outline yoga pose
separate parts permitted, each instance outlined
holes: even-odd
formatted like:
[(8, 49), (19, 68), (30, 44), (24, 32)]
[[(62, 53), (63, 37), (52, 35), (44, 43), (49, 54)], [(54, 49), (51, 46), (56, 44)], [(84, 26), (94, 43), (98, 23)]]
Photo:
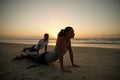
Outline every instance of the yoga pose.
[(33, 60), (43, 64), (50, 63), (54, 62), (59, 59), (60, 61), (60, 63), (61, 71), (66, 72), (71, 72), (71, 70), (67, 69), (64, 68), (63, 61), (63, 57), (66, 52), (69, 51), (70, 57), (71, 62), (72, 66), (77, 67), (81, 67), (79, 65), (75, 65), (74, 62), (73, 56), (73, 52), (71, 47), (71, 43), (70, 39), (73, 38), (74, 38), (74, 31), (72, 27), (65, 27), (67, 28), (63, 29), (59, 32), (56, 44), (56, 46), (55, 46), (53, 51), (48, 51), (43, 53), (39, 55), (33, 55), (25, 54), (27, 55), (20, 54), (22, 55), (18, 56), (19, 60), (21, 57), (22, 59), (25, 58)]

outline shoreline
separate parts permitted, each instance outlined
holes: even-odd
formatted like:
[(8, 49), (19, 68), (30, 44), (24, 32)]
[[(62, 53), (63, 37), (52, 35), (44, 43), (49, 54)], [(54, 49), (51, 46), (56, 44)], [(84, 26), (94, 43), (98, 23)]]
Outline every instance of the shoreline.
[[(64, 55), (64, 67), (72, 70), (72, 73), (66, 73), (62, 72), (61, 73), (59, 60), (58, 60), (55, 62), (48, 65), (40, 65), (35, 67), (36, 63), (32, 61), (24, 59), (23, 60), (15, 61), (11, 61), (16, 55), (20, 54), (20, 51), (25, 47), (29, 47), (32, 45), (28, 44), (24, 44), (8, 43), (0, 43), (0, 72), (1, 80), (119, 80), (120, 78), (119, 73), (120, 75), (120, 63), (119, 65), (120, 57), (120, 49), (101, 48), (91, 47), (72, 47), (74, 55), (74, 62), (82, 67), (80, 68), (76, 68), (71, 66), (71, 64), (68, 52)], [(54, 46), (48, 46), (48, 51), (51, 50), (53, 50)], [(44, 52), (44, 50), (43, 48), (40, 52), (40, 53)], [(32, 66), (34, 67), (29, 67)]]
[[(78, 47), (78, 48), (81, 47), (81, 48), (103, 48), (104, 49), (105, 48), (105, 49), (120, 49), (120, 45), (119, 44), (106, 44), (107, 46), (101, 47), (101, 46), (99, 46), (99, 45), (105, 45), (105, 44), (80, 44), (80, 46), (77, 46), (73, 44), (72, 47)], [(0, 44), (16, 44), (16, 45), (28, 45), (29, 47), (35, 44), (25, 44), (25, 43), (10, 43), (9, 42), (7, 43), (7, 42), (0, 42)], [(115, 47), (109, 46), (109, 45), (119, 45)], [(54, 47), (55, 45), (50, 45), (48, 44), (48, 46)], [(94, 47), (94, 46), (90, 46), (90, 45), (98, 45), (98, 46), (96, 46)], [(88, 46), (84, 46), (84, 45), (88, 45)], [(109, 46), (109, 47), (108, 46)]]

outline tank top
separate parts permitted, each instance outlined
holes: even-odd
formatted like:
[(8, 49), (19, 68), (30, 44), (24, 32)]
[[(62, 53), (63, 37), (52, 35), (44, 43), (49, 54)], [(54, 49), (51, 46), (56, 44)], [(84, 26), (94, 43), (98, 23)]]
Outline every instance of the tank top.
[[(59, 58), (58, 53), (58, 48), (56, 47), (55, 46), (53, 51), (50, 51), (46, 53), (45, 58), (46, 62), (50, 63), (55, 61)], [(66, 47), (65, 47), (63, 52), (62, 53), (63, 56), (67, 51)]]

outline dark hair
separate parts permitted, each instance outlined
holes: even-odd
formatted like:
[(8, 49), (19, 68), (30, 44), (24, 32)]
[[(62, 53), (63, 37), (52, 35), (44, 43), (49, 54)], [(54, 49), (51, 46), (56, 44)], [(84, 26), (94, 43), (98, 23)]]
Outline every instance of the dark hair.
[(61, 37), (66, 36), (66, 31), (67, 33), (70, 29), (74, 29), (73, 28), (69, 26), (64, 29), (60, 29), (62, 30), (58, 33), (58, 37)]
[(63, 36), (61, 37), (65, 36), (64, 32), (64, 28), (63, 30), (62, 28), (58, 35), (58, 37)]
[(49, 36), (49, 34), (45, 33), (44, 36), (45, 37)]

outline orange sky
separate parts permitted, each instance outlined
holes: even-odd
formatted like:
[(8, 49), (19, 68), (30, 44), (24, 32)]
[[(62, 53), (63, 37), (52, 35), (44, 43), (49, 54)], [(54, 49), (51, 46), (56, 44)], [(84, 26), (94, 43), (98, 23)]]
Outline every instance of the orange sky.
[(119, 14), (120, 12), (120, 8), (119, 1), (117, 0), (104, 0), (106, 1), (100, 0), (55, 0), (49, 1), (51, 0), (15, 0), (17, 1), (10, 0), (0, 1), (1, 8), (1, 12), (0, 29), (0, 39), (10, 39), (14, 38), (18, 39), (31, 38), (37, 38), (37, 39), (43, 36), (45, 32), (50, 34), (50, 38), (56, 38), (59, 31), (67, 26), (71, 26), (74, 28), (76, 36), (74, 37), (77, 38), (93, 38), (98, 37), (96, 38), (104, 37), (108, 38), (112, 37), (116, 38), (120, 38), (120, 18)]

